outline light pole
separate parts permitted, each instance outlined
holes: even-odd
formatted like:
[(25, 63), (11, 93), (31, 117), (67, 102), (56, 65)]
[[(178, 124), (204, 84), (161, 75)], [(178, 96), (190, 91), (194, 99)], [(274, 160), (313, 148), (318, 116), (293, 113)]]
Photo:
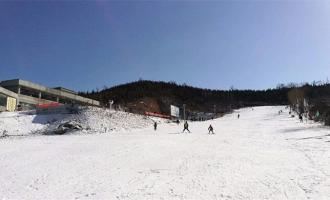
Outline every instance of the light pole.
[(214, 103), (214, 118), (216, 114), (216, 105)]
[(229, 108), (231, 112), (232, 109), (232, 95), (233, 91), (233, 87), (232, 85), (229, 91)]
[(184, 121), (186, 119), (185, 112), (185, 108), (186, 104), (183, 104), (183, 115)]

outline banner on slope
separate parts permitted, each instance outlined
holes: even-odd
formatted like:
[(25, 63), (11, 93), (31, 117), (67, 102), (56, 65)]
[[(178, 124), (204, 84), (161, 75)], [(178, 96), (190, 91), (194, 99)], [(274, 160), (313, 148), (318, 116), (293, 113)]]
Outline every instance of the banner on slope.
[(171, 105), (170, 108), (171, 112), (171, 116), (179, 118), (180, 116), (180, 112), (178, 107)]

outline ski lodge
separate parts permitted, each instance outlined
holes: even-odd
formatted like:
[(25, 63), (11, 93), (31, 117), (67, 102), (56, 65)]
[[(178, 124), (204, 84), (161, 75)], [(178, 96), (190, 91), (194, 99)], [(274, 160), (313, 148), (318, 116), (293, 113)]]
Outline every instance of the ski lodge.
[(98, 101), (80, 96), (74, 91), (61, 87), (49, 88), (45, 86), (39, 84), (24, 80), (18, 79), (0, 81), (0, 111), (6, 111), (23, 110), (34, 109), (37, 105), (51, 103), (72, 104), (81, 105), (100, 106), (100, 102)]

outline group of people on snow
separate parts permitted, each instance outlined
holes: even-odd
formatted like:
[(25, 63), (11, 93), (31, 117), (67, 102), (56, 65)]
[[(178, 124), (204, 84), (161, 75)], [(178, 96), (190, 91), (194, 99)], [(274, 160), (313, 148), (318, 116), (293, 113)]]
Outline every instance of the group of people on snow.
[[(189, 129), (189, 125), (187, 121), (185, 120), (184, 124), (184, 128), (182, 132), (183, 133), (186, 131), (190, 133), (191, 133)], [(208, 128), (208, 134), (215, 134), (214, 131), (213, 126), (210, 124)], [(157, 123), (155, 120), (154, 125), (154, 129), (156, 132), (157, 128)], [(240, 114), (238, 114), (237, 116), (238, 120), (240, 118)], [(176, 121), (177, 125), (178, 124), (180, 123), (178, 119)]]
[[(185, 121), (183, 126), (184, 126), (182, 133), (184, 133), (186, 131), (190, 133), (191, 133), (189, 129), (189, 125), (187, 121)], [(208, 128), (208, 134), (215, 134), (214, 131), (213, 126), (210, 124)], [(301, 112), (299, 115), (299, 119), (302, 123), (303, 121), (303, 115)], [(154, 129), (156, 132), (157, 128), (157, 122), (154, 122)], [(284, 113), (283, 112), (283, 110), (279, 110), (278, 114)], [(237, 118), (239, 119), (240, 118), (240, 114), (237, 114)], [(180, 123), (179, 120), (176, 120), (176, 123), (180, 124), (178, 123)], [(291, 111), (288, 113), (291, 114)], [(253, 107), (252, 110), (254, 110)]]
[[(189, 125), (187, 121), (185, 121), (184, 124), (184, 128), (182, 132), (183, 134), (185, 131), (189, 131), (187, 132), (191, 133), (189, 129)], [(210, 124), (208, 128), (208, 134), (215, 134), (213, 128), (211, 124)], [(156, 132), (157, 128), (157, 123), (155, 120), (154, 125), (154, 129)]]

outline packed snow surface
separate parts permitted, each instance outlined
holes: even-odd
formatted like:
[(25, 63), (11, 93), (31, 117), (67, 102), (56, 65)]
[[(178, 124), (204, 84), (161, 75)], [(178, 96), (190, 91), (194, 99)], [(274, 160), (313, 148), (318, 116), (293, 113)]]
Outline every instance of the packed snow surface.
[[(152, 123), (146, 123), (128, 132), (118, 130), (115, 135), (110, 132), (99, 134), (75, 134), (56, 136), (40, 135), (17, 137), (5, 137), (0, 140), (0, 199), (114, 199), (118, 200), (155, 199), (184, 199), (188, 200), (203, 199), (300, 199), (330, 199), (330, 129), (311, 122), (300, 123), (298, 119), (289, 117), (288, 111), (281, 107), (257, 107), (242, 109), (215, 120), (203, 122), (190, 122), (190, 133), (181, 133), (183, 125), (160, 123), (157, 132), (153, 130)], [(124, 116), (125, 126), (119, 123), (115, 126), (131, 127), (130, 123), (136, 123), (143, 119), (134, 116), (135, 122)], [(214, 128), (216, 135), (207, 135), (207, 129), (211, 123)], [(1, 126), (3, 126), (8, 118), (0, 118)], [(30, 132), (32, 124), (22, 126)], [(277, 114), (282, 108), (283, 114)], [(240, 118), (236, 118), (239, 112)]]

